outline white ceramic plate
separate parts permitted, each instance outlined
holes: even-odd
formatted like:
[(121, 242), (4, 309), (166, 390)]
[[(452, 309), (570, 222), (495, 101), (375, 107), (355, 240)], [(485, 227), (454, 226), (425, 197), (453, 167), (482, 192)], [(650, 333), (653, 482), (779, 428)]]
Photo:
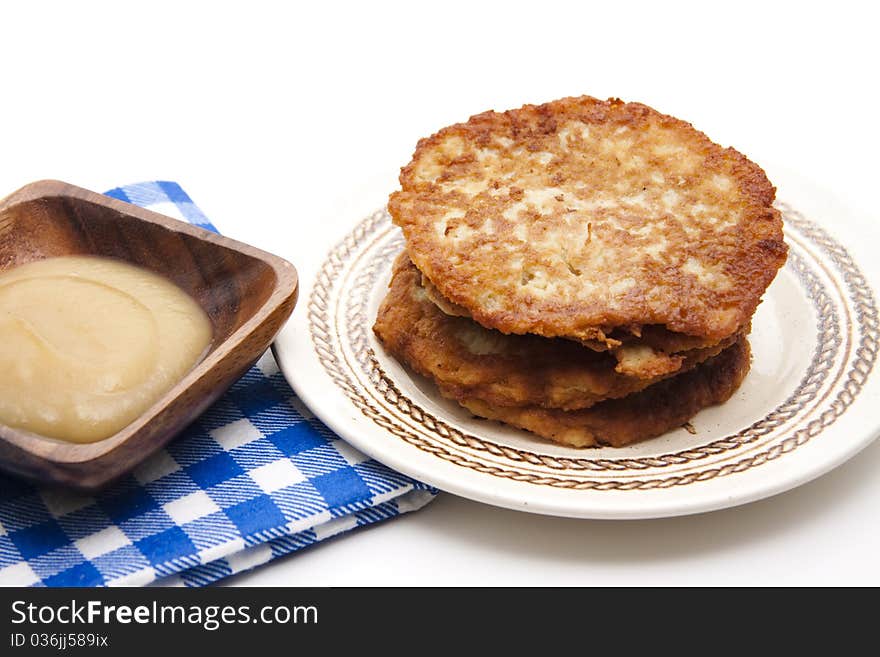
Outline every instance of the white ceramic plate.
[[(377, 201), (371, 213), (344, 212), (324, 225), (309, 248), (313, 262), (296, 262), (301, 276), (300, 304), (274, 345), (280, 366), (299, 396), (327, 425), (360, 450), (394, 468), (450, 492), (487, 503), (539, 513), (586, 518), (648, 518), (695, 513), (737, 505), (779, 493), (817, 477), (854, 455), (880, 434), (880, 376), (875, 365), (878, 349), (878, 263), (868, 255), (880, 245), (880, 239), (832, 199), (817, 193), (814, 187), (780, 172), (772, 174), (785, 220), (790, 258), (765, 295), (754, 318), (751, 339), (754, 366), (740, 389), (728, 403), (702, 411), (692, 421), (695, 435), (683, 429), (630, 447), (579, 450), (551, 444), (522, 431), (476, 418), (440, 396), (430, 382), (408, 371), (385, 353), (370, 330), (389, 279), (391, 261), (402, 247), (402, 236)], [(382, 198), (394, 187), (392, 181), (373, 198)]]

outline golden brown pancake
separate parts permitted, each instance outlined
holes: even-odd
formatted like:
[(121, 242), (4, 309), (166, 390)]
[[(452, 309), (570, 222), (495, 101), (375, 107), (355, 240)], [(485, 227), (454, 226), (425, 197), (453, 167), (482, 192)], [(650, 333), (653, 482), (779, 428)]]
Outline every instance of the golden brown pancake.
[(584, 410), (566, 411), (536, 407), (509, 407), (493, 406), (480, 399), (455, 399), (476, 416), (500, 421), (532, 432), (554, 442), (577, 447), (607, 445), (619, 447), (660, 435), (683, 425), (701, 409), (727, 401), (740, 385), (750, 367), (750, 351), (748, 341), (743, 337), (716, 356), (699, 365), (690, 371), (665, 380), (624, 398), (604, 401)]
[[(671, 332), (662, 327), (650, 325), (617, 329), (600, 340), (577, 340), (582, 344), (596, 351), (610, 351), (617, 361), (616, 371), (625, 375), (646, 379), (677, 372), (683, 363), (682, 352), (718, 347), (715, 353), (732, 342), (732, 337), (720, 342)], [(471, 317), (466, 309), (451, 302), (443, 297), (427, 277), (421, 274), (421, 284), (427, 297), (445, 314), (458, 317)], [(739, 332), (745, 334), (749, 333), (749, 327), (745, 327)]]
[[(532, 335), (508, 335), (483, 327), (472, 320), (443, 313), (428, 297), (421, 285), (421, 274), (403, 252), (396, 260), (388, 293), (380, 307), (374, 327), (377, 336), (389, 352), (421, 374), (435, 380), (446, 396), (475, 403), (479, 400), (492, 407), (529, 406), (571, 410), (585, 408), (605, 399), (621, 397), (643, 389), (669, 375), (665, 371), (651, 378), (633, 377), (617, 372), (618, 363), (610, 354), (597, 352), (571, 340), (544, 338)], [(675, 356), (678, 370), (688, 371), (732, 343), (731, 339), (710, 348), (690, 351)]]
[(410, 257), (447, 302), (463, 309), (481, 325), (507, 333), (573, 338), (598, 347), (617, 348), (626, 334), (638, 335), (655, 326), (660, 353), (675, 353), (663, 339), (696, 338), (696, 345), (712, 344), (734, 335), (747, 325), (763, 293), (786, 257), (780, 214), (772, 205), (776, 192), (761, 168), (731, 148), (721, 148), (689, 124), (639, 104), (580, 96), (505, 112), (486, 112), (420, 141), (412, 159), (400, 174), (401, 190), (391, 195), (388, 206), (394, 222), (403, 229)]

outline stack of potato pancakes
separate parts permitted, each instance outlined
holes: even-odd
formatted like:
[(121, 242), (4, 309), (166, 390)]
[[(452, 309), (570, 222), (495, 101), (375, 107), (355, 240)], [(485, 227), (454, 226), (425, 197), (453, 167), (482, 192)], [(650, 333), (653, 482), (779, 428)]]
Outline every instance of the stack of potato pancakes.
[(501, 113), (486, 112), (420, 141), (411, 162), (400, 172), (401, 189), (390, 196), (388, 210), (405, 235), (406, 249), (396, 260), (389, 292), (378, 312), (374, 331), (386, 349), (476, 416), (500, 421), (571, 446), (624, 445), (681, 427), (702, 408), (728, 400), (750, 369), (750, 350), (746, 336), (759, 299), (787, 258), (780, 214), (772, 205), (776, 191), (761, 168), (733, 149), (720, 147), (690, 125), (640, 104), (580, 96)]

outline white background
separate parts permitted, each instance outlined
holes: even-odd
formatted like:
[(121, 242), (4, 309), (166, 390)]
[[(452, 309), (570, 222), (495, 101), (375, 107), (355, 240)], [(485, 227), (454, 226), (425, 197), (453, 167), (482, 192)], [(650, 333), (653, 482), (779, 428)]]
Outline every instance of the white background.
[[(40, 178), (55, 178), (100, 191), (125, 183), (154, 179), (178, 180), (224, 233), (297, 261), (322, 216), (376, 176), (406, 163), (418, 138), (475, 113), (580, 94), (638, 100), (692, 122), (720, 144), (733, 145), (756, 161), (788, 166), (832, 193), (867, 221), (875, 222), (880, 137), (877, 21), (867, 2), (807, 3), (535, 2), (187, 3), (155, 1), (146, 3), (20, 3), (0, 9), (2, 92), (0, 104), (0, 195)], [(733, 584), (880, 584), (878, 509), (880, 505), (880, 444), (876, 443), (841, 468), (794, 491), (744, 507), (687, 518), (627, 522), (562, 520), (497, 509), (445, 495), (420, 512), (336, 539), (229, 581), (234, 584), (344, 585), (429, 584), (572, 585)]]

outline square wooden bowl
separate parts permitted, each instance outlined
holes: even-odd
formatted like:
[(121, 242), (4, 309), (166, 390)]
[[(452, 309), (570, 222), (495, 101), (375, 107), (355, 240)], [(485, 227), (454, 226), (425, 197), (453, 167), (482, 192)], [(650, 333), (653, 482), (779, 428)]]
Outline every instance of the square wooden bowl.
[(247, 245), (191, 225), (99, 194), (57, 181), (39, 181), (26, 186), (0, 201), (0, 271), (47, 257), (70, 255), (94, 255), (120, 259), (166, 276), (191, 295), (205, 310), (213, 324), (213, 341), (207, 355), (188, 374), (131, 424), (109, 438), (85, 445), (62, 442), (0, 424), (0, 469), (34, 480), (88, 490), (100, 488), (157, 451), (222, 395), (265, 351), (292, 311), (297, 298), (297, 275), (293, 265), (283, 259)]

